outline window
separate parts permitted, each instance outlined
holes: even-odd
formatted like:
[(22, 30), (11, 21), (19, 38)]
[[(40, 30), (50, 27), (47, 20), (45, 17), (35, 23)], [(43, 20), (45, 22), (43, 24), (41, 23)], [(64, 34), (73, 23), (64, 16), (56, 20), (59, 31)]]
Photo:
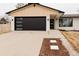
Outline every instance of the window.
[(23, 28), (15, 28), (18, 30), (23, 30)]
[(22, 27), (24, 25), (20, 24), (15, 25), (18, 27)]
[(59, 27), (72, 27), (73, 25), (73, 19), (71, 18), (60, 18), (59, 21)]

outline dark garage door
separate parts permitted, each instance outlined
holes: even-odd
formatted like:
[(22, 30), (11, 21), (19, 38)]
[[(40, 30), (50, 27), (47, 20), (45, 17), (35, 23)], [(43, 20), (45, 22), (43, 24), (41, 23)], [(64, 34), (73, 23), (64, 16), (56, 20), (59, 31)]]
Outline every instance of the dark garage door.
[(41, 31), (39, 30), (45, 31), (46, 29), (46, 17), (15, 17), (15, 30), (18, 30), (16, 31), (21, 30), (38, 30)]

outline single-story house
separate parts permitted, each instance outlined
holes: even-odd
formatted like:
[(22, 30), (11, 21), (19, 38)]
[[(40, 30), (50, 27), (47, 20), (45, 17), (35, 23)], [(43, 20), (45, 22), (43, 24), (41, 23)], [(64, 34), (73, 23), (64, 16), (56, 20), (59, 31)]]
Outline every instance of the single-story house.
[(12, 31), (26, 31), (28, 30), (31, 31), (29, 30), (33, 31), (31, 30), (36, 31), (48, 31), (56, 29), (60, 29), (71, 30), (79, 30), (79, 25), (78, 27), (79, 19), (79, 15), (64, 15), (64, 12), (57, 9), (56, 9), (46, 6), (43, 5), (38, 3), (28, 3), (28, 4), (24, 6), (14, 10), (7, 12), (6, 15), (7, 13), (10, 18), (11, 19), (12, 19), (11, 23), (11, 27)]

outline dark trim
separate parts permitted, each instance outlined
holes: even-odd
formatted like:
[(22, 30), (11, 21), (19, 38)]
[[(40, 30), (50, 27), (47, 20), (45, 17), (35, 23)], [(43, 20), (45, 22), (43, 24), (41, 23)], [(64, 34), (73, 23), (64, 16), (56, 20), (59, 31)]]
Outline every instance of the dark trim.
[(37, 4), (44, 7), (54, 10), (55, 10), (61, 13), (65, 13), (64, 12), (53, 8), (46, 6), (43, 5), (38, 3), (28, 3), (28, 4), (24, 6), (17, 9), (11, 10), (13, 11), (6, 12), (6, 14), (8, 14), (12, 12), (20, 9), (28, 6), (34, 4), (34, 5)]
[(66, 14), (62, 16), (60, 17), (62, 18), (79, 18), (79, 14)]
[(28, 17), (36, 18), (40, 18), (38, 17), (44, 18), (42, 17), (46, 18), (46, 16), (17, 16), (14, 18), (19, 18), (17, 17), (22, 18), (22, 17), (27, 18), (25, 17), (30, 18)]
[(8, 12), (5, 13), (8, 14), (12, 12), (20, 9), (28, 6), (32, 4), (26, 4), (25, 6), (12, 10)]
[(60, 17), (63, 18), (79, 18), (79, 17), (71, 16), (73, 17), (66, 16), (68, 17)]
[(50, 9), (55, 10), (61, 13), (65, 13), (64, 12), (57, 9), (46, 6), (38, 3), (38, 5), (45, 7)]

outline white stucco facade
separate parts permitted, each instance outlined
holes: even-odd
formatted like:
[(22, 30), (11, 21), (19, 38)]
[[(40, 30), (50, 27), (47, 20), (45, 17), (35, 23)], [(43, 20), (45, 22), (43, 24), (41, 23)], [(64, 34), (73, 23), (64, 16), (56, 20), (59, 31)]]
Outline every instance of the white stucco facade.
[(15, 22), (14, 17), (10, 16), (9, 17), (11, 24), (11, 31), (14, 31), (14, 24), (15, 26), (14, 20)]
[[(54, 29), (52, 29), (53, 30), (57, 29), (55, 30), (59, 29), (68, 30), (79, 30), (79, 18), (73, 18), (73, 26), (71, 27), (59, 27), (59, 20), (54, 20)], [(46, 16), (46, 32), (47, 32), (51, 30), (50, 28), (50, 16)], [(14, 24), (15, 26), (15, 21), (14, 17), (9, 16), (11, 17), (9, 17), (11, 21), (11, 30), (14, 31), (16, 30), (13, 28), (15, 28)]]

